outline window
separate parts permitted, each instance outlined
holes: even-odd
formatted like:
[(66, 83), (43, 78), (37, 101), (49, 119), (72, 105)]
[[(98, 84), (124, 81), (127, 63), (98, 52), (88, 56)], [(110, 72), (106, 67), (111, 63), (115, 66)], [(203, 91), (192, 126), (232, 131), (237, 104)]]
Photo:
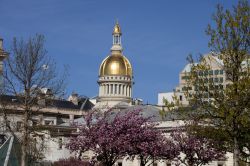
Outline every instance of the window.
[(118, 162), (117, 166), (122, 166), (122, 162)]
[(214, 78), (214, 82), (217, 83), (219, 82), (219, 78)]
[(218, 75), (219, 74), (219, 70), (215, 70), (215, 75)]
[(44, 124), (47, 125), (54, 125), (54, 121), (52, 120), (44, 120)]
[(59, 138), (58, 143), (58, 149), (62, 149), (62, 138)]
[(171, 166), (171, 163), (167, 163), (167, 166)]
[(209, 94), (208, 96), (208, 93), (205, 93), (203, 94), (204, 98), (208, 98)]
[(208, 70), (204, 71), (204, 76), (207, 76), (208, 75), (208, 71), (206, 71)]
[(18, 121), (16, 124), (16, 131), (20, 131), (22, 126), (22, 122)]
[(214, 90), (214, 85), (209, 85), (209, 89), (212, 90)]
[(180, 101), (182, 101), (182, 95), (180, 95), (179, 98)]
[(153, 163), (153, 166), (157, 166), (158, 164), (157, 163)]
[(107, 94), (111, 93), (110, 92), (109, 89), (109, 85), (107, 85)]
[(110, 94), (113, 94), (113, 85), (111, 84)]
[(188, 80), (189, 78), (189, 76), (188, 75), (184, 75), (180, 78), (183, 80)]
[(198, 86), (196, 84), (195, 89), (195, 91), (198, 91)]
[(117, 84), (113, 85), (115, 86), (115, 89), (114, 92), (115, 90), (114, 94), (117, 94)]
[(213, 75), (213, 70), (209, 70), (209, 75)]
[(203, 76), (203, 72), (201, 71), (199, 71), (199, 76)]
[(224, 71), (222, 70), (220, 70), (220, 74), (222, 75)]
[(39, 122), (38, 120), (32, 120), (32, 126), (36, 126), (40, 123)]
[(217, 166), (224, 166), (224, 162), (220, 161), (217, 163)]
[(221, 83), (223, 83), (223, 77), (221, 77), (220, 80)]

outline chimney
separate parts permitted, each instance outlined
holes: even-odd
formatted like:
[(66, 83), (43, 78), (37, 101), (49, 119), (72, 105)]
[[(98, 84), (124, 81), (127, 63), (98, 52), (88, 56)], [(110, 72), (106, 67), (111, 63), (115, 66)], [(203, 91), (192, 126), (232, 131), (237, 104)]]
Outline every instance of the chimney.
[(3, 40), (0, 36), (0, 50), (3, 50)]
[(3, 46), (3, 40), (0, 36), (0, 62), (4, 61), (2, 60), (5, 59), (9, 54), (9, 53), (4, 51)]
[(79, 99), (79, 97), (77, 93), (73, 93), (69, 96), (68, 101), (71, 101), (73, 104), (78, 105)]

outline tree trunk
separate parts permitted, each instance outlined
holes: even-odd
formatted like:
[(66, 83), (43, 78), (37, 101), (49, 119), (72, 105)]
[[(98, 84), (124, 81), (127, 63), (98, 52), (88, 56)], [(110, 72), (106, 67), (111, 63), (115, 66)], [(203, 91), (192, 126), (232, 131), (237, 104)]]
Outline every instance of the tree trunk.
[(23, 132), (21, 144), (21, 166), (26, 166), (27, 162), (27, 153), (28, 137), (28, 133), (29, 135), (28, 128), (28, 115), (29, 115), (27, 110), (25, 110), (24, 117), (23, 130), (24, 130)]
[(238, 141), (236, 137), (234, 137), (234, 143), (233, 158), (234, 166), (239, 166), (239, 146)]
[(113, 166), (114, 165), (112, 161), (103, 161), (105, 162), (100, 162), (105, 166)]
[(142, 156), (140, 156), (140, 166), (145, 166), (147, 164), (145, 164)]

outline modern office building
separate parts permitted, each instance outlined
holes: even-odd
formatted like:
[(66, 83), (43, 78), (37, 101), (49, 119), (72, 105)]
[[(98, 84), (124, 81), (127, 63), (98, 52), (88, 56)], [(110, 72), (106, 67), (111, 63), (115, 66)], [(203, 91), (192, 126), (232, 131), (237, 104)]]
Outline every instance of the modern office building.
[[(219, 90), (225, 88), (230, 82), (227, 78), (224, 70), (224, 66), (223, 62), (219, 57), (218, 55), (212, 52), (211, 53), (205, 54), (200, 62), (205, 64), (210, 67), (209, 68), (205, 70), (199, 70), (198, 73), (198, 77), (204, 81), (204, 84), (208, 84), (212, 83), (214, 88)], [(198, 65), (198, 63), (193, 63), (195, 64), (187, 64), (180, 73), (179, 76), (179, 83), (176, 87), (173, 92), (169, 92), (161, 93), (158, 94), (158, 105), (161, 105), (164, 98), (168, 100), (170, 102), (174, 102), (171, 97), (166, 97), (170, 94), (178, 100), (183, 106), (187, 106), (189, 104), (188, 99), (188, 95), (191, 94), (195, 93), (199, 90), (199, 86), (195, 85), (192, 85), (192, 84), (189, 79), (190, 78), (191, 68)], [(242, 66), (243, 70), (247, 68), (249, 68), (249, 59), (247, 62), (247, 60), (242, 62)], [(211, 97), (205, 94), (204, 93), (204, 98), (209, 98)]]

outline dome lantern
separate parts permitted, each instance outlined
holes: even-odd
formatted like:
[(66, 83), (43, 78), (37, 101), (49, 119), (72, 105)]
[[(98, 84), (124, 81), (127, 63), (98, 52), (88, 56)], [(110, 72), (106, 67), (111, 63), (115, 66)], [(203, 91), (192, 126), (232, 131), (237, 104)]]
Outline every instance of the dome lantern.
[(121, 35), (122, 35), (120, 26), (118, 22), (119, 21), (117, 21), (114, 27), (113, 34), (112, 32), (113, 38), (113, 45), (111, 49), (111, 50), (115, 50), (119, 49), (117, 50), (122, 50), (121, 41)]

